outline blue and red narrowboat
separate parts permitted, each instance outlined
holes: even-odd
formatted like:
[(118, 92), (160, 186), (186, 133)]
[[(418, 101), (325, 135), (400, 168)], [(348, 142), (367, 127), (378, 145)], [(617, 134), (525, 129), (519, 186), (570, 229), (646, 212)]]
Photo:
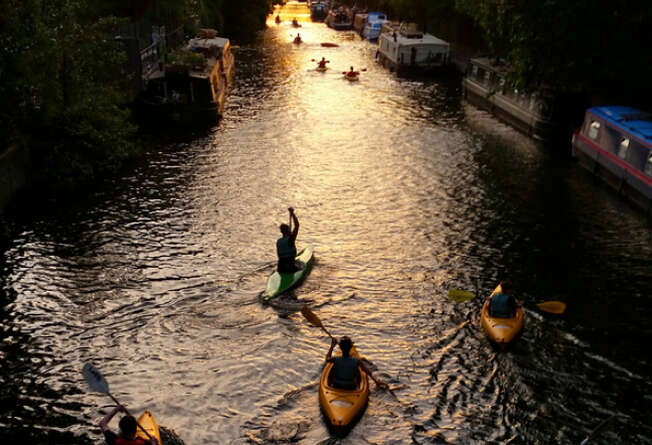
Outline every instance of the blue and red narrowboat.
[(572, 139), (572, 154), (585, 167), (642, 208), (649, 214), (652, 206), (652, 115), (634, 108), (622, 106), (600, 106), (587, 109), (583, 124), (574, 133)]

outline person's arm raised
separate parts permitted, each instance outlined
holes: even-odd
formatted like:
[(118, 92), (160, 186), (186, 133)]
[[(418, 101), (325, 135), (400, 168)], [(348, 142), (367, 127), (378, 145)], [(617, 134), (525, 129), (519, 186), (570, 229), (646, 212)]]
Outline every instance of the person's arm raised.
[(101, 420), (99, 424), (100, 427), (103, 432), (109, 430), (109, 429), (108, 425), (113, 417), (119, 412), (124, 412), (125, 410), (123, 406), (119, 405), (118, 405)]
[(295, 240), (296, 239), (299, 229), (299, 221), (294, 212), (294, 209), (290, 207), (289, 209), (290, 215), (292, 219), (294, 227), (293, 226), (292, 236)]

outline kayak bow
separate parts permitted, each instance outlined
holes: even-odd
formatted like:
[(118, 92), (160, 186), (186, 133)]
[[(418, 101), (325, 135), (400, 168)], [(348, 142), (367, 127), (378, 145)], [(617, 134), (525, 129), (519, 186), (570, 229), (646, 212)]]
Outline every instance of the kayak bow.
[(279, 295), (297, 284), (306, 276), (310, 269), (312, 264), (314, 250), (313, 246), (308, 246), (296, 255), (295, 261), (299, 261), (303, 266), (300, 270), (292, 273), (280, 273), (276, 271), (268, 278), (266, 289), (262, 296), (264, 300), (268, 300)]
[(500, 284), (492, 293), (482, 307), (481, 318), (481, 323), (484, 330), (490, 339), (498, 345), (505, 348), (520, 332), (523, 327), (524, 321), (524, 312), (522, 307), (517, 307), (515, 316), (510, 318), (505, 318), (493, 317), (489, 315), (489, 307), (491, 296), (502, 291)]
[[(350, 390), (335, 388), (329, 385), (329, 375), (333, 367), (333, 363), (327, 363), (324, 368), (321, 375), (319, 387), (319, 398), (320, 406), (332, 427), (339, 431), (345, 430), (352, 425), (355, 420), (361, 415), (368, 401), (369, 391), (368, 378), (366, 373), (360, 370), (358, 376), (358, 389)], [(350, 352), (351, 357), (361, 358), (354, 345)]]
[[(153, 437), (157, 439), (159, 445), (161, 445), (161, 437), (159, 427), (154, 418), (152, 414), (149, 410), (145, 410), (137, 420), (138, 423)], [(138, 429), (137, 433), (137, 437), (144, 439), (148, 441), (149, 439), (142, 430)]]

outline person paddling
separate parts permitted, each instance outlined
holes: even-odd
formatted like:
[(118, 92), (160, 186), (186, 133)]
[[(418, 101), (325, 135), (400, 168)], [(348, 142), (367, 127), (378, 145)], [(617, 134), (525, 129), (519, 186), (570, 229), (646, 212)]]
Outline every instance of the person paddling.
[(297, 33), (297, 35), (294, 40), (294, 43), (298, 43), (297, 44), (302, 42), (302, 41), (301, 37), (299, 33)]
[(322, 57), (321, 61), (318, 62), (318, 67), (323, 69), (326, 68), (326, 64), (330, 62), (323, 57)]
[(108, 425), (113, 417), (119, 412), (123, 412), (126, 413), (128, 411), (122, 405), (118, 405), (101, 420), (99, 425), (104, 435), (105, 439), (107, 445), (159, 445), (157, 439), (153, 438), (149, 440), (141, 438), (136, 436), (137, 428), (137, 421), (133, 416), (126, 414), (119, 422), (120, 433), (116, 434), (112, 431), (110, 429)]
[(277, 15), (275, 19), (276, 24), (280, 24), (281, 22), (280, 15)]
[[(368, 376), (372, 378), (378, 387), (385, 389), (390, 388), (387, 384), (381, 380), (376, 378), (372, 375), (372, 371), (368, 368), (364, 362), (354, 357), (350, 356), (350, 352), (353, 345), (352, 339), (344, 335), (339, 341), (333, 337), (330, 347), (326, 356), (326, 362), (333, 362), (333, 367), (331, 372), (332, 378), (332, 386), (336, 388), (345, 389), (357, 389), (356, 378), (359, 370), (364, 371)], [(332, 353), (335, 345), (339, 343), (342, 356), (332, 357)]]
[(349, 77), (356, 77), (359, 73), (355, 71), (354, 70), (353, 66), (351, 66), (350, 69), (350, 71), (346, 73), (346, 76)]
[(517, 306), (517, 303), (513, 295), (513, 288), (510, 280), (500, 282), (501, 292), (493, 294), (490, 300), (489, 311), (490, 316), (497, 318), (509, 318), (514, 317)]
[(278, 239), (276, 244), (278, 259), (278, 273), (293, 273), (300, 269), (295, 263), (295, 258), (297, 254), (296, 244), (295, 246), (296, 239), (299, 229), (299, 222), (291, 206), (288, 210), (290, 215), (290, 219), (294, 224), (294, 229), (292, 230), (290, 225), (284, 223), (280, 225), (280, 230), (282, 234), (282, 237)]

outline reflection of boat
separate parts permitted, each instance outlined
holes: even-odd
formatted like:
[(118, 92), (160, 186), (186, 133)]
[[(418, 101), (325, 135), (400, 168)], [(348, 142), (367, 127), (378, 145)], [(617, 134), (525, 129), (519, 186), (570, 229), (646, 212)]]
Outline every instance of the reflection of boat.
[(590, 108), (586, 111), (584, 123), (574, 132), (572, 140), (572, 153), (580, 163), (645, 210), (649, 215), (652, 205), (652, 115), (633, 108), (620, 106), (603, 106)]
[(379, 12), (368, 12), (366, 20), (364, 26), (361, 32), (362, 37), (369, 40), (373, 41), (377, 40), (380, 34), (383, 23), (388, 23), (389, 21), (385, 13)]
[(336, 30), (348, 30), (352, 29), (353, 21), (351, 12), (347, 7), (341, 6), (330, 10), (325, 20), (327, 26)]
[(521, 306), (516, 308), (515, 315), (510, 318), (506, 318), (492, 317), (489, 313), (489, 301), (492, 295), (503, 291), (499, 284), (496, 289), (493, 291), (488, 300), (484, 303), (481, 314), (481, 323), (484, 330), (490, 339), (499, 346), (505, 348), (519, 334), (523, 327), (524, 321), (524, 312)]
[(199, 38), (191, 39), (183, 49), (169, 54), (165, 68), (146, 78), (146, 87), (138, 102), (148, 117), (164, 117), (186, 122), (209, 121), (216, 121), (223, 113), (227, 90), (234, 74), (234, 60), (229, 39), (217, 37), (215, 30), (203, 29)]
[[(362, 413), (368, 401), (369, 393), (368, 379), (367, 374), (363, 371), (359, 370), (356, 379), (358, 388), (349, 390), (336, 388), (332, 386), (331, 371), (333, 367), (333, 363), (327, 363), (322, 372), (319, 384), (319, 398), (320, 406), (328, 420), (331, 426), (339, 432), (345, 432), (357, 419)], [(354, 345), (350, 351), (350, 355), (360, 360), (361, 358)]]
[(550, 135), (554, 129), (551, 119), (551, 112), (550, 101), (539, 93), (524, 93), (505, 86), (505, 78), (507, 74), (507, 67), (503, 64), (494, 64), (487, 58), (475, 58), (470, 60), (467, 74), (462, 82), (464, 98), (474, 105), (484, 109), (521, 131), (538, 139), (543, 139)]
[(381, 64), (400, 74), (413, 70), (426, 70), (443, 67), (449, 63), (450, 48), (448, 43), (432, 35), (418, 31), (416, 24), (402, 24), (397, 27), (392, 25), (388, 22), (381, 22), (382, 31), (378, 39), (379, 46), (377, 56)]

